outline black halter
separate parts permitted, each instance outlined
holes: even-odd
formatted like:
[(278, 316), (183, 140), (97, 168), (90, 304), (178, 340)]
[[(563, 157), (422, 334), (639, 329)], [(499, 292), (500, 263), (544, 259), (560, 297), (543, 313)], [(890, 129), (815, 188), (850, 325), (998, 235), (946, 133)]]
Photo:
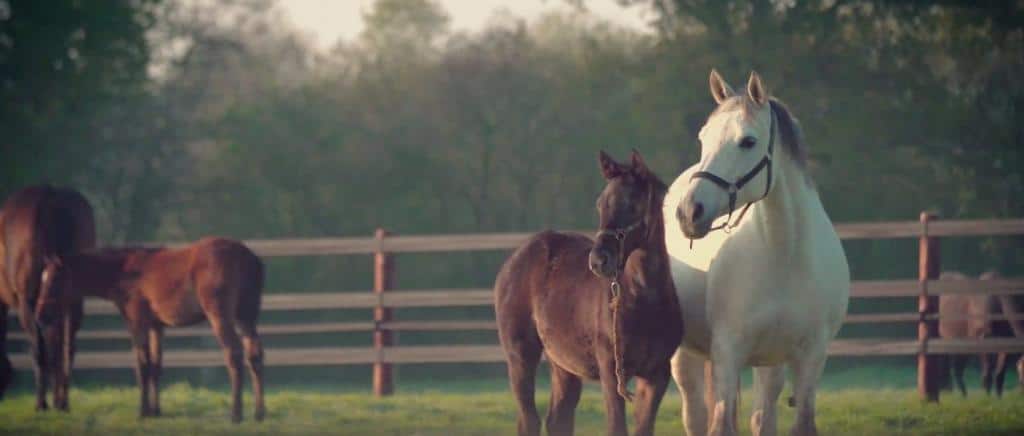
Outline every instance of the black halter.
[[(618, 259), (616, 259), (616, 275), (623, 268), (625, 261), (625, 240), (628, 235), (645, 222), (641, 219), (625, 227), (616, 229), (602, 229), (598, 231), (595, 237), (595, 240), (599, 240), (602, 236), (611, 235), (616, 239), (619, 245)], [(613, 286), (617, 286), (617, 276), (613, 281)]]
[[(772, 180), (772, 160), (775, 137), (776, 124), (774, 110), (770, 108), (770, 136), (766, 154), (751, 170), (732, 183), (708, 171), (699, 171), (692, 174), (691, 179), (703, 178), (726, 190), (729, 196), (729, 212), (726, 221), (719, 226), (713, 227), (708, 231), (723, 229), (727, 232), (737, 225), (752, 204), (765, 198), (770, 191)], [(741, 189), (764, 169), (767, 169), (767, 180), (764, 192), (760, 199), (747, 203), (744, 207), (735, 223), (730, 224), (731, 217), (735, 209), (737, 194)]]

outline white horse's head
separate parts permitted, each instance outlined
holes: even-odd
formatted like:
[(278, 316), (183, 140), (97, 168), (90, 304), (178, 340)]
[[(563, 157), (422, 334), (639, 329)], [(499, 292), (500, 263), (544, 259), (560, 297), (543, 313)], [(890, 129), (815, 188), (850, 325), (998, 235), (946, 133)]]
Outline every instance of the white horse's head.
[(704, 237), (711, 229), (711, 225), (716, 218), (733, 212), (766, 196), (771, 186), (771, 167), (772, 149), (777, 141), (774, 117), (768, 95), (760, 77), (756, 72), (752, 72), (744, 95), (737, 95), (716, 71), (712, 70), (710, 77), (711, 93), (718, 105), (700, 131), (701, 157), (698, 171), (694, 173), (676, 212), (683, 232), (687, 237), (697, 239)]

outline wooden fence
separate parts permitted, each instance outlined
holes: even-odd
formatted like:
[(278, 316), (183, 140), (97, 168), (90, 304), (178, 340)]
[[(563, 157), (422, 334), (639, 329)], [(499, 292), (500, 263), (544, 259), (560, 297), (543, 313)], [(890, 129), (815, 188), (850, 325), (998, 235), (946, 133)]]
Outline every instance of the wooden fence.
[[(414, 307), (466, 307), (492, 305), (491, 289), (392, 290), (395, 268), (393, 253), (408, 253), (507, 250), (515, 248), (529, 237), (529, 233), (475, 234), (423, 236), (392, 236), (379, 229), (373, 238), (337, 238), (252, 240), (244, 242), (260, 256), (374, 255), (374, 286), (372, 292), (265, 294), (263, 301), (263, 311), (281, 311), (338, 309), (373, 309), (373, 321), (307, 323), (303, 324), (261, 324), (261, 335), (287, 335), (344, 332), (373, 332), (373, 347), (278, 348), (265, 350), (267, 366), (308, 366), (354, 364), (373, 364), (373, 392), (382, 396), (393, 392), (392, 364), (501, 362), (505, 359), (498, 345), (395, 346), (393, 331), (495, 331), (495, 321), (402, 321), (393, 319), (391, 309)], [(920, 266), (918, 279), (852, 282), (851, 298), (918, 297), (918, 312), (902, 313), (850, 314), (845, 323), (917, 323), (918, 340), (866, 339), (833, 340), (828, 354), (836, 356), (918, 356), (918, 387), (924, 399), (938, 400), (939, 367), (936, 355), (1008, 351), (1024, 353), (1024, 339), (951, 340), (937, 338), (937, 295), (947, 294), (983, 293), (992, 295), (1024, 293), (1024, 277), (991, 280), (937, 280), (940, 269), (939, 242), (941, 237), (967, 236), (1024, 235), (1024, 219), (942, 221), (923, 213), (919, 221), (906, 221), (838, 224), (835, 229), (842, 239), (918, 238)], [(164, 367), (206, 367), (223, 365), (222, 351), (174, 349), (164, 353)], [(121, 352), (78, 352), (75, 368), (133, 368), (135, 356), (128, 350)], [(129, 339), (128, 332), (122, 328), (110, 329), (85, 329), (77, 336), (82, 339)], [(86, 301), (86, 315), (117, 315), (117, 310), (108, 302), (91, 299)], [(168, 337), (195, 337), (212, 335), (208, 326), (167, 329)], [(29, 367), (28, 357), (21, 353), (11, 357), (17, 367)], [(26, 339), (19, 329), (11, 329), (13, 338)]]

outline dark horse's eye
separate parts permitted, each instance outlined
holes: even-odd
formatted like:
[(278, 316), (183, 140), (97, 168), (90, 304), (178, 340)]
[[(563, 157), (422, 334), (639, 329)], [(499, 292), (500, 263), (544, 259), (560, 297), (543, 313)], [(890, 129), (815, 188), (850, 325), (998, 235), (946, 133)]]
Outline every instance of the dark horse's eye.
[(756, 139), (750, 136), (746, 136), (748, 137), (745, 137), (740, 141), (739, 146), (744, 149), (749, 149), (753, 147), (756, 143)]

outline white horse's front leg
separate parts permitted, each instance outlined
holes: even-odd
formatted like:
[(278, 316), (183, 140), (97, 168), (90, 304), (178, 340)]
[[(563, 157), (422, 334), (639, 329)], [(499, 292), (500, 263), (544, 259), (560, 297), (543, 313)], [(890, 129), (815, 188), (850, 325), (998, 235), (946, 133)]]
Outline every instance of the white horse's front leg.
[(780, 365), (771, 367), (756, 367), (754, 371), (754, 385), (755, 391), (753, 410), (751, 417), (751, 431), (754, 436), (773, 436), (777, 434), (777, 410), (778, 398), (783, 388), (784, 382), (784, 368)]
[(793, 372), (794, 395), (797, 411), (794, 426), (791, 432), (792, 436), (816, 436), (817, 432), (815, 420), (815, 402), (816, 386), (823, 371), (826, 359), (825, 344), (811, 350), (793, 361), (790, 365)]
[(713, 388), (716, 400), (712, 414), (709, 435), (716, 436), (732, 436), (738, 434), (737, 422), (736, 420), (738, 404), (739, 372), (739, 360), (735, 347), (720, 340), (712, 340), (712, 366)]
[(704, 398), (704, 367), (706, 359), (704, 357), (680, 347), (673, 356), (671, 361), (672, 373), (682, 400), (682, 416), (684, 428), (689, 436), (703, 436), (707, 434), (707, 409)]

